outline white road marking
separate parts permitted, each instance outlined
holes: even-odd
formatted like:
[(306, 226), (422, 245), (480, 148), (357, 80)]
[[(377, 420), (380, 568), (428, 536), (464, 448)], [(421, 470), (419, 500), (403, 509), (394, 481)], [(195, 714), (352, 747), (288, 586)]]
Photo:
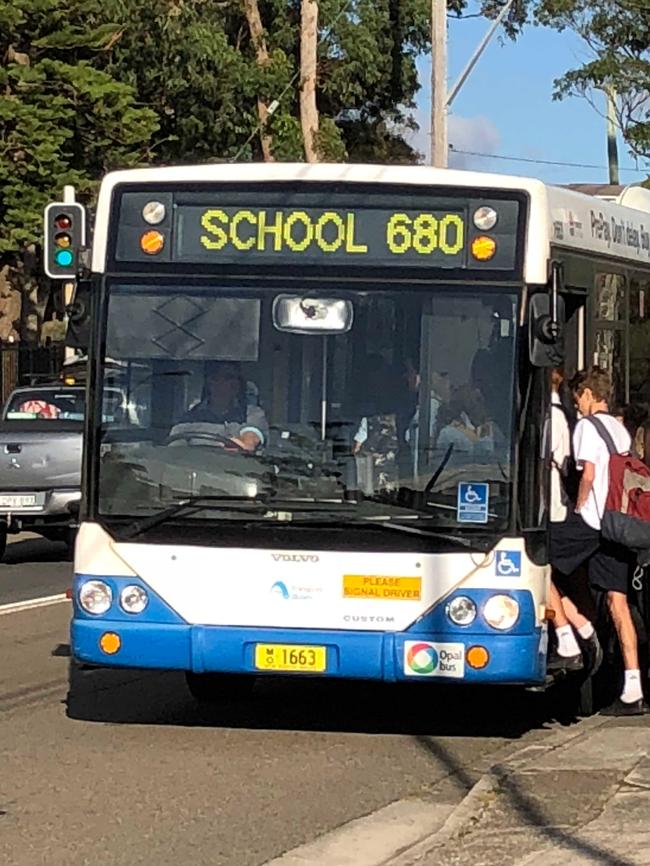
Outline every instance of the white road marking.
[(438, 804), (430, 800), (418, 799), (398, 800), (362, 818), (349, 822), (309, 843), (294, 849), (267, 863), (263, 866), (379, 866), (405, 849), (409, 848), (441, 827), (453, 809), (452, 804)]
[(58, 604), (69, 600), (65, 593), (55, 595), (25, 600), (8, 604), (0, 605), (0, 616), (52, 605)]

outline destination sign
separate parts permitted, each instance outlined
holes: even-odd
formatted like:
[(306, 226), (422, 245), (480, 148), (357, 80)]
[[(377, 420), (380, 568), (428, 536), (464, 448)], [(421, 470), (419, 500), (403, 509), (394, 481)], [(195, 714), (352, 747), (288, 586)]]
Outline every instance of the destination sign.
[[(473, 191), (466, 195), (434, 194), (421, 189), (383, 189), (361, 190), (307, 185), (281, 189), (275, 186), (225, 184), (184, 190), (162, 189), (127, 190), (119, 195), (117, 229), (113, 252), (114, 260), (125, 270), (131, 262), (150, 268), (171, 265), (186, 267), (200, 266), (202, 270), (224, 267), (288, 267), (397, 268), (437, 270), (514, 271), (517, 266), (518, 239), (522, 234), (520, 201)], [(475, 213), (489, 207), (496, 215), (496, 223), (486, 232), (475, 225)], [(152, 224), (146, 221), (142, 213), (154, 202), (162, 219)]]
[(216, 205), (211, 207), (184, 206), (177, 209), (175, 260), (235, 263), (246, 261), (261, 263), (299, 262), (312, 263), (334, 261), (342, 263), (359, 259), (371, 264), (404, 262), (410, 264), (427, 263), (456, 269), (466, 265), (467, 229), (465, 212), (461, 210), (391, 210), (336, 208), (229, 207)]

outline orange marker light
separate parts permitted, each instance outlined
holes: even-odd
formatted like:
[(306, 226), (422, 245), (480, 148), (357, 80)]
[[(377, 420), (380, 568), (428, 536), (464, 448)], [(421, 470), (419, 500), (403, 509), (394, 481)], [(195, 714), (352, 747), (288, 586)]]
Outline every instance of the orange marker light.
[(140, 246), (143, 252), (148, 255), (154, 255), (159, 253), (163, 249), (165, 240), (164, 236), (160, 231), (154, 230), (150, 230), (143, 234), (140, 239)]
[(468, 665), (473, 669), (480, 670), (487, 666), (490, 657), (487, 649), (481, 646), (473, 646), (466, 652), (466, 660)]
[(109, 655), (113, 655), (119, 651), (121, 647), (121, 639), (118, 634), (111, 632), (106, 632), (100, 637), (99, 644), (103, 652)]
[(488, 261), (494, 257), (497, 248), (496, 241), (492, 238), (482, 235), (473, 239), (471, 245), (471, 250), (473, 257), (479, 261)]

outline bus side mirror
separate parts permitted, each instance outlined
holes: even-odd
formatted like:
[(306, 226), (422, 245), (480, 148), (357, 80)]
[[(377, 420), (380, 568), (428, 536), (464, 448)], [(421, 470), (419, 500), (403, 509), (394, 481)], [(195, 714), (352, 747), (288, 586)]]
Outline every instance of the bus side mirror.
[(560, 297), (552, 298), (550, 294), (538, 293), (531, 297), (529, 305), (529, 355), (531, 363), (537, 367), (553, 367), (562, 365), (564, 355), (564, 336), (563, 332), (564, 312), (564, 300)]

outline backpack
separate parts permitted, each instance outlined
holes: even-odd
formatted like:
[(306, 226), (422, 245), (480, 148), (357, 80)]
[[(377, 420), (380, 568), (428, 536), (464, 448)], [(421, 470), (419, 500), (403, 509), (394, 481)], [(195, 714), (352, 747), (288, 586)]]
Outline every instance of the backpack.
[(567, 506), (574, 507), (577, 501), (577, 497), (581, 473), (577, 468), (576, 462), (573, 454), (572, 435), (572, 423), (569, 414), (563, 405), (555, 403), (551, 403), (551, 408), (560, 412), (566, 421), (569, 431), (570, 452), (564, 459), (561, 465), (558, 465), (551, 455), (551, 465), (558, 471), (562, 492), (562, 499), (563, 505)]
[(601, 525), (602, 534), (605, 539), (637, 552), (650, 550), (650, 470), (640, 459), (629, 452), (619, 453), (611, 435), (602, 421), (596, 416), (588, 416), (588, 420), (593, 424), (607, 447), (609, 454), (609, 480), (607, 497)]

